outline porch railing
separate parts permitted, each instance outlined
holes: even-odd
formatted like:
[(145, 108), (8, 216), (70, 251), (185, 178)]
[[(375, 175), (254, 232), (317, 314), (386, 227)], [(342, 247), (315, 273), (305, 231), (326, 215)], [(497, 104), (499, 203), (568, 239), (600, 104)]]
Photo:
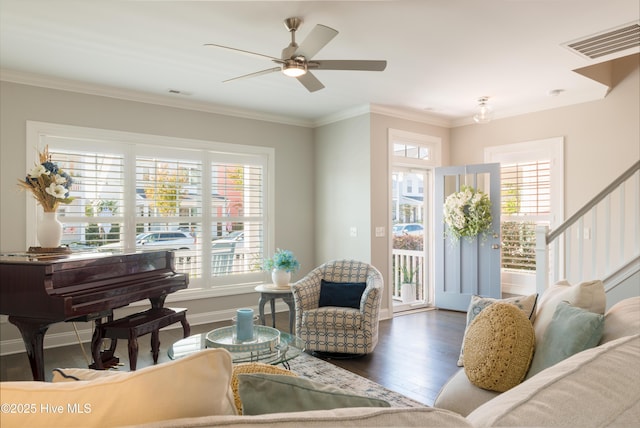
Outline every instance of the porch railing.
[[(424, 292), (424, 278), (426, 278), (424, 251), (410, 250), (406, 250), (392, 249), (392, 270), (393, 274), (392, 289), (392, 296), (394, 300), (422, 301), (426, 299)], [(410, 272), (414, 272), (415, 294), (413, 299), (407, 296), (403, 300), (402, 291), (402, 277), (403, 267)]]
[(547, 226), (539, 226), (536, 230), (536, 287), (538, 293), (542, 293), (550, 284), (566, 278), (571, 284), (591, 279), (606, 279), (640, 257), (640, 250), (640, 165), (638, 161), (557, 228), (550, 232)]

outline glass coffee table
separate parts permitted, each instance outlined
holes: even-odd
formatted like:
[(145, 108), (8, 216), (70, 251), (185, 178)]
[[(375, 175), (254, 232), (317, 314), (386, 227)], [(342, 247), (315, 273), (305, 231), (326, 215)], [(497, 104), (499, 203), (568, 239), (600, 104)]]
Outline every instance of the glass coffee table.
[[(170, 359), (177, 359), (208, 348), (222, 347), (226, 349), (231, 353), (233, 363), (258, 362), (274, 365), (282, 364), (288, 369), (288, 361), (300, 355), (305, 349), (305, 342), (301, 339), (291, 334), (279, 330), (279, 341), (271, 346), (258, 349), (249, 349), (248, 351), (246, 346), (237, 346), (230, 345), (214, 346), (211, 341), (211, 337), (221, 338), (227, 331), (231, 332), (231, 328), (221, 328), (210, 332), (193, 335), (175, 342), (168, 350), (168, 355)], [(222, 340), (222, 342), (232, 343), (229, 341)]]

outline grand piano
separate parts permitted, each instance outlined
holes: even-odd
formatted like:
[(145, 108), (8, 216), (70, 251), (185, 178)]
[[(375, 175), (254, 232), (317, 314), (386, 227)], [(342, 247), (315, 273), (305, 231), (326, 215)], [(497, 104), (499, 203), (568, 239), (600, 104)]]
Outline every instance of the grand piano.
[(113, 309), (123, 307), (133, 302), (149, 299), (153, 308), (162, 308), (167, 295), (188, 287), (188, 274), (176, 273), (173, 251), (152, 251), (151, 252), (113, 253), (33, 254), (28, 253), (0, 254), (0, 314), (9, 315), (9, 322), (15, 325), (21, 333), (29, 359), (34, 380), (44, 380), (44, 359), (43, 346), (44, 336), (50, 325), (58, 322), (98, 320), (112, 314)]

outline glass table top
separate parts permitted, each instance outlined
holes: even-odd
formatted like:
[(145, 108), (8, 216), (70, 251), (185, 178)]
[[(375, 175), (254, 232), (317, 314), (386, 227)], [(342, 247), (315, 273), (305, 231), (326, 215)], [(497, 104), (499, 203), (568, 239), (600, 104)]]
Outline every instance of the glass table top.
[[(286, 362), (300, 355), (305, 349), (305, 342), (301, 339), (291, 334), (280, 331), (280, 341), (274, 346), (264, 349), (248, 351), (236, 351), (228, 349), (232, 356), (233, 363), (258, 362), (275, 365)], [(207, 340), (207, 336), (210, 332), (190, 336), (174, 343), (168, 350), (168, 355), (170, 359), (177, 359), (208, 348), (209, 341)]]

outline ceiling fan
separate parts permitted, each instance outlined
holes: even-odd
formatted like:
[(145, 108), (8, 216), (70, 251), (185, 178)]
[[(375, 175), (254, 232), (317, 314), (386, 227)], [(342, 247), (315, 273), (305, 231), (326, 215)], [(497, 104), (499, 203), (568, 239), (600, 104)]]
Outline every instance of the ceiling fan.
[(295, 17), (284, 20), (285, 26), (291, 34), (291, 42), (283, 50), (280, 58), (221, 45), (208, 43), (204, 46), (211, 46), (230, 50), (242, 53), (267, 58), (279, 66), (225, 80), (224, 82), (228, 82), (262, 75), (280, 71), (287, 76), (296, 78), (309, 92), (314, 92), (324, 88), (323, 84), (312, 74), (310, 70), (345, 70), (368, 71), (383, 71), (386, 67), (386, 60), (313, 60), (312, 58), (337, 35), (338, 31), (320, 24), (316, 25), (299, 47), (295, 40), (295, 33), (302, 23), (302, 19)]

